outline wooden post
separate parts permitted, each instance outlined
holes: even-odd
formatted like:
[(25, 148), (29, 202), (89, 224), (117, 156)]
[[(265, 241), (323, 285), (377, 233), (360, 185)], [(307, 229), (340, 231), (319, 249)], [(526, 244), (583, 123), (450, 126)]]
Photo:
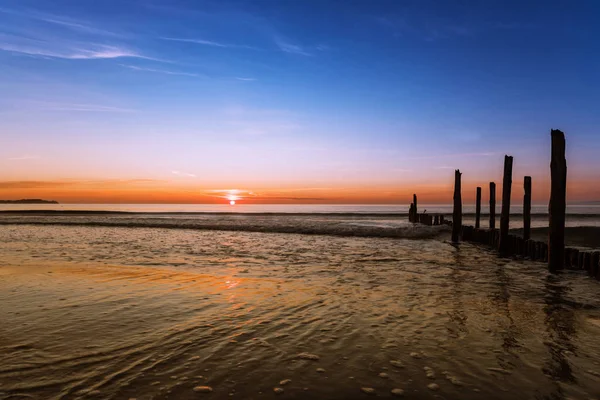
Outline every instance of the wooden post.
[(551, 155), (551, 191), (549, 209), (549, 236), (548, 245), (549, 249), (548, 266), (550, 272), (556, 272), (564, 267), (565, 230), (566, 196), (567, 167), (565, 155), (566, 145), (564, 133), (559, 130), (551, 130), (552, 148)]
[(592, 254), (588, 252), (586, 252), (585, 254), (584, 252), (583, 263), (583, 269), (586, 269), (584, 270), (589, 271), (591, 268), (591, 262), (592, 262), (591, 258)]
[(597, 277), (600, 266), (600, 252), (594, 252), (592, 255), (592, 264), (591, 268), (589, 272), (592, 277)]
[(532, 181), (530, 176), (525, 176), (524, 181), (524, 192), (523, 215), (523, 236), (524, 240), (529, 240), (531, 235), (531, 197)]
[(481, 187), (477, 187), (476, 192), (476, 215), (475, 228), (480, 228), (481, 208)]
[(490, 192), (490, 196), (489, 203), (490, 207), (489, 220), (489, 228), (493, 230), (494, 228), (495, 230), (495, 218), (496, 212), (495, 214), (496, 204), (496, 185), (494, 182), (490, 182), (489, 186)]
[(417, 196), (416, 194), (413, 194), (413, 198), (414, 210), (415, 215), (419, 214), (418, 213)]
[(504, 167), (503, 187), (502, 204), (502, 208), (500, 230), (499, 251), (501, 256), (508, 256), (510, 246), (508, 242), (509, 226), (510, 203), (511, 197), (512, 176), (513, 158), (512, 156), (505, 156)]
[(455, 173), (454, 201), (453, 217), (452, 242), (458, 244), (462, 226), (462, 209), (461, 186), (461, 175), (460, 170), (456, 170)]

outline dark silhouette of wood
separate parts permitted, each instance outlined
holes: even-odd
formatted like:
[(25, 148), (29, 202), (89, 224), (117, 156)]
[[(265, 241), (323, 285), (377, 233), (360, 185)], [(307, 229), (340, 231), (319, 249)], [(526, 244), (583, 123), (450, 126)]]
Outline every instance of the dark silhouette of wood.
[(417, 196), (416, 194), (413, 194), (413, 199), (414, 209), (415, 215), (418, 215), (418, 211)]
[(453, 216), (452, 243), (458, 243), (459, 241), (462, 225), (462, 208), (461, 185), (461, 175), (460, 170), (456, 170), (455, 173), (454, 200)]
[(524, 240), (529, 240), (531, 235), (531, 200), (532, 180), (530, 176), (526, 176), (524, 179), (524, 192), (523, 215), (523, 236)]
[(411, 203), (409, 209), (409, 222), (415, 223), (415, 220), (414, 203)]
[(481, 187), (477, 187), (476, 192), (476, 215), (475, 228), (480, 228), (481, 210)]
[(551, 191), (549, 209), (549, 235), (548, 246), (549, 250), (548, 263), (549, 272), (555, 272), (564, 268), (565, 232), (566, 194), (567, 168), (565, 155), (566, 147), (565, 136), (563, 132), (559, 130), (551, 130), (552, 149), (551, 154)]
[(571, 266), (571, 253), (573, 249), (571, 248), (567, 248), (565, 249), (564, 260), (565, 260), (564, 263), (565, 267), (570, 268)]
[(599, 272), (600, 266), (600, 252), (594, 252), (592, 255), (592, 263), (591, 268), (589, 272), (590, 276), (595, 277), (597, 277)]
[(584, 252), (583, 263), (583, 269), (587, 270), (585, 271), (590, 271), (591, 267), (591, 253), (587, 252), (585, 254)]
[(499, 252), (501, 256), (507, 256), (511, 255), (510, 250), (510, 245), (508, 241), (509, 229), (510, 202), (511, 198), (512, 177), (513, 157), (511, 156), (505, 156), (504, 167), (503, 187), (502, 204), (500, 231)]
[(490, 192), (490, 196), (489, 203), (490, 207), (489, 220), (489, 228), (493, 230), (496, 226), (495, 225), (495, 220), (496, 212), (495, 214), (496, 206), (496, 185), (494, 182), (490, 182), (489, 186)]
[(577, 249), (572, 249), (571, 254), (571, 268), (574, 269), (578, 269), (579, 250)]

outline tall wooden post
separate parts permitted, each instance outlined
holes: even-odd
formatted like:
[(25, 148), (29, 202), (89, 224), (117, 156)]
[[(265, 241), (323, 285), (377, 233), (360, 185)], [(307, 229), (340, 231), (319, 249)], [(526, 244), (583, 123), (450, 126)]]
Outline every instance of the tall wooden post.
[(524, 226), (523, 235), (523, 240), (529, 240), (531, 236), (531, 200), (532, 180), (530, 176), (525, 176), (524, 181), (524, 192), (523, 215), (523, 228)]
[(490, 196), (489, 203), (490, 207), (489, 222), (489, 227), (491, 230), (495, 229), (496, 201), (496, 185), (494, 182), (490, 182), (489, 186), (490, 190)]
[(550, 272), (554, 272), (564, 268), (565, 230), (566, 198), (567, 165), (565, 156), (566, 146), (565, 136), (562, 131), (552, 129), (551, 134), (552, 147), (551, 154), (551, 191), (549, 207), (549, 237), (548, 246), (549, 250), (548, 261), (548, 267)]
[(462, 227), (462, 208), (461, 185), (461, 175), (460, 170), (456, 170), (455, 173), (454, 203), (453, 215), (452, 236), (452, 243), (459, 243), (460, 234)]
[(510, 206), (511, 196), (512, 178), (513, 156), (505, 156), (504, 169), (502, 203), (500, 230), (499, 251), (501, 255), (505, 256), (510, 255), (510, 245), (508, 236), (509, 234), (509, 222)]
[(482, 191), (481, 187), (477, 187), (476, 192), (476, 215), (475, 228), (480, 228), (481, 210), (481, 197)]

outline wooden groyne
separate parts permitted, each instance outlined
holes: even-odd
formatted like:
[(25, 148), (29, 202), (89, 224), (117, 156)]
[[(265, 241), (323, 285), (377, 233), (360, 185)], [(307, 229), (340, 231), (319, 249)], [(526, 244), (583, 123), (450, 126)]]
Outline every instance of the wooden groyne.
[(566, 143), (564, 133), (559, 130), (551, 130), (552, 145), (551, 174), (551, 192), (549, 206), (549, 236), (547, 242), (531, 240), (531, 203), (532, 179), (528, 176), (524, 176), (523, 217), (523, 236), (510, 234), (510, 207), (512, 184), (513, 157), (505, 155), (502, 195), (502, 205), (500, 229), (496, 229), (496, 183), (489, 182), (489, 200), (490, 208), (488, 229), (481, 227), (481, 187), (477, 187), (476, 200), (475, 226), (462, 225), (462, 212), (461, 171), (455, 170), (454, 201), (453, 220), (445, 220), (442, 215), (417, 214), (417, 195), (414, 195), (409, 214), (409, 220), (414, 223), (422, 223), (426, 225), (448, 225), (452, 227), (452, 243), (463, 241), (486, 245), (496, 249), (501, 257), (520, 257), (531, 260), (548, 263), (548, 271), (554, 272), (564, 269), (584, 270), (600, 281), (600, 251), (581, 251), (575, 248), (565, 248), (566, 191), (567, 169), (565, 154)]

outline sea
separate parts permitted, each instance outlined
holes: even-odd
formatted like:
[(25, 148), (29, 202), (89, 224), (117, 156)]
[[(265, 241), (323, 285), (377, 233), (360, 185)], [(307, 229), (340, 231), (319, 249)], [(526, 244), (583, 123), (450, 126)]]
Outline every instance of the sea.
[[(545, 264), (518, 258), (499, 258), (493, 249), (469, 243), (451, 244), (447, 226), (413, 225), (407, 221), (407, 205), (0, 205), (0, 400), (11, 399), (337, 399), (390, 398), (437, 399), (600, 399), (600, 282), (581, 270), (549, 274)], [(600, 225), (600, 204), (568, 206), (567, 235), (598, 232)], [(532, 208), (534, 232), (548, 226), (547, 205)], [(452, 217), (451, 205), (423, 205), (418, 210)], [(522, 228), (522, 210), (512, 207), (511, 228)], [(464, 206), (466, 224), (474, 219), (474, 207)], [(483, 208), (482, 226), (487, 227), (487, 210)]]

